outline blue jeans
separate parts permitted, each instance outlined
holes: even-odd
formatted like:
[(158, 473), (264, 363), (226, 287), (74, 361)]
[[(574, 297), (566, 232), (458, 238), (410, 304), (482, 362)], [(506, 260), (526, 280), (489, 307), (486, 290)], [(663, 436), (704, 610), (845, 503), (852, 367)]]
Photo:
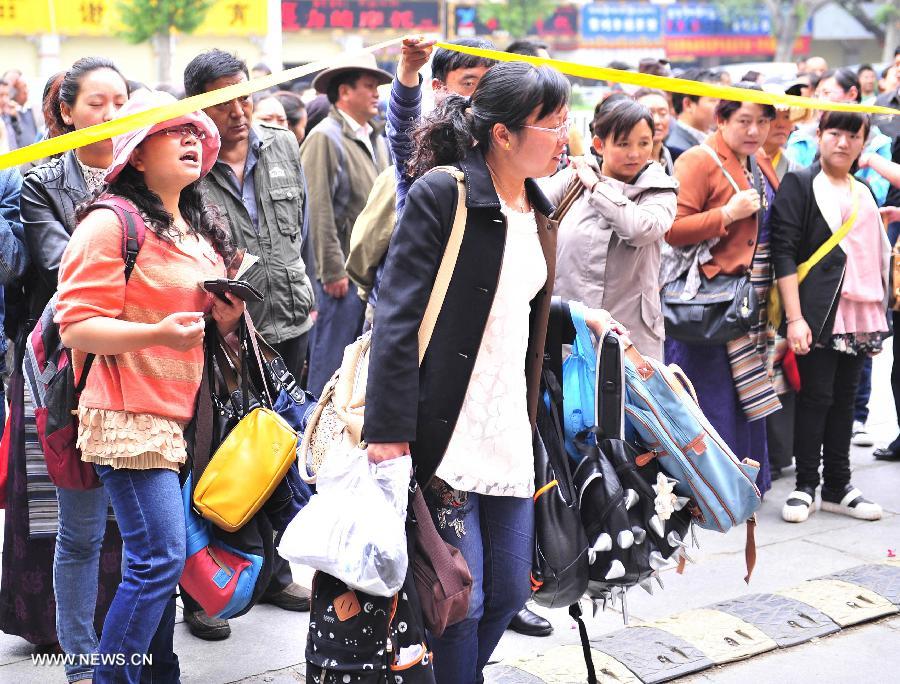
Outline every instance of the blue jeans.
[[(178, 659), (173, 650), (175, 615), (175, 591), (184, 566), (186, 535), (184, 513), (177, 472), (164, 469), (134, 470), (94, 466), (111, 500), (123, 541), (123, 554), (127, 559), (127, 567), (105, 621), (98, 653), (107, 659), (94, 669), (94, 684), (152, 682), (156, 684), (178, 683), (180, 676)], [(151, 661), (143, 667), (145, 654)]]
[(862, 368), (858, 390), (856, 395), (854, 413), (854, 420), (866, 424), (870, 412), (868, 407), (871, 395), (872, 387), (872, 357), (866, 357)]
[(93, 670), (89, 656), (98, 652), (99, 644), (94, 624), (98, 590), (98, 562), (105, 532), (109, 498), (103, 487), (84, 491), (57, 488), (59, 520), (53, 567), (53, 579), (56, 602), (56, 620), (58, 640), (63, 651), (68, 655), (83, 658), (65, 666), (69, 682), (90, 678)]
[(309, 370), (307, 389), (318, 397), (321, 393), (324, 386), (341, 364), (345, 347), (355, 341), (362, 331), (366, 304), (356, 295), (356, 286), (351, 283), (348, 293), (342, 298), (333, 298), (325, 292), (318, 280), (314, 280), (318, 316), (310, 337), (309, 356)]
[(437, 529), (442, 538), (459, 549), (469, 565), (473, 580), (468, 616), (463, 621), (447, 628), (441, 638), (431, 637), (429, 642), (434, 652), (434, 671), (438, 684), (475, 684), (483, 681), (482, 671), (511, 620), (530, 597), (530, 573), (532, 569), (534, 526), (533, 499), (482, 495), (453, 489), (436, 477), (425, 494)]

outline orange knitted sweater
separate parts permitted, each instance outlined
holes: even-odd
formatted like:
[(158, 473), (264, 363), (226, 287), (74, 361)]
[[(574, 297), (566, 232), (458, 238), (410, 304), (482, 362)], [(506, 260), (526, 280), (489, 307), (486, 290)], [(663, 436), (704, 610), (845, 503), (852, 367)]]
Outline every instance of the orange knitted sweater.
[[(205, 239), (200, 238), (200, 244), (189, 249), (164, 241), (149, 228), (126, 288), (122, 250), (122, 231), (90, 222), (81, 225), (74, 231), (63, 256), (59, 271), (59, 300), (56, 319), (63, 332), (67, 325), (98, 316), (143, 323), (156, 323), (172, 313), (190, 311), (209, 311), (212, 297), (201, 288), (202, 281), (225, 276), (223, 260)], [(91, 368), (85, 388), (80, 397), (80, 406), (138, 413), (147, 413), (185, 422), (191, 420), (203, 370), (203, 345), (182, 353), (164, 346), (153, 346), (138, 351), (110, 356), (98, 355)], [(73, 356), (76, 378), (80, 376), (86, 354), (76, 351)]]

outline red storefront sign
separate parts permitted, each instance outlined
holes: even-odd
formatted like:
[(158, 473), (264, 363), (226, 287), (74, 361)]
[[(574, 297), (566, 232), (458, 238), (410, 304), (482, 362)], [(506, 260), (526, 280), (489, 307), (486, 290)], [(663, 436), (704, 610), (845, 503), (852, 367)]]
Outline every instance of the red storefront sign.
[(305, 29), (343, 29), (417, 31), (436, 31), (441, 27), (438, 2), (409, 2), (398, 0), (283, 0), (282, 5), (282, 29), (286, 32), (299, 31)]

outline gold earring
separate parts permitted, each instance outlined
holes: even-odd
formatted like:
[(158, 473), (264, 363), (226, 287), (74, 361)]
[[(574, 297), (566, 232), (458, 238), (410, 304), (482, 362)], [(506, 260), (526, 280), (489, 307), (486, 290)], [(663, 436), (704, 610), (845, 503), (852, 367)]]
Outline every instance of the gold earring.
[(508, 141), (505, 146), (505, 149), (508, 150), (510, 149), (510, 144)]

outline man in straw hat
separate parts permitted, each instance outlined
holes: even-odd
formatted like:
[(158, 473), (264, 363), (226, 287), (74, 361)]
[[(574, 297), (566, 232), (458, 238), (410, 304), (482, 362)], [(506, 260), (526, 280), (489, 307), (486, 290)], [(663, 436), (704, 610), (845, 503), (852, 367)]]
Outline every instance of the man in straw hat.
[(353, 342), (362, 330), (365, 305), (352, 289), (344, 266), (348, 252), (351, 229), (357, 217), (365, 206), (375, 179), (388, 166), (388, 153), (383, 134), (383, 124), (372, 122), (378, 111), (378, 86), (392, 82), (391, 74), (378, 68), (373, 54), (351, 57), (319, 73), (312, 83), (317, 92), (326, 94), (331, 107), (328, 116), (311, 130), (301, 147), (301, 156), (309, 187), (310, 228), (316, 262), (315, 279), (318, 313), (310, 349), (309, 390), (317, 395), (340, 364), (345, 346)]

